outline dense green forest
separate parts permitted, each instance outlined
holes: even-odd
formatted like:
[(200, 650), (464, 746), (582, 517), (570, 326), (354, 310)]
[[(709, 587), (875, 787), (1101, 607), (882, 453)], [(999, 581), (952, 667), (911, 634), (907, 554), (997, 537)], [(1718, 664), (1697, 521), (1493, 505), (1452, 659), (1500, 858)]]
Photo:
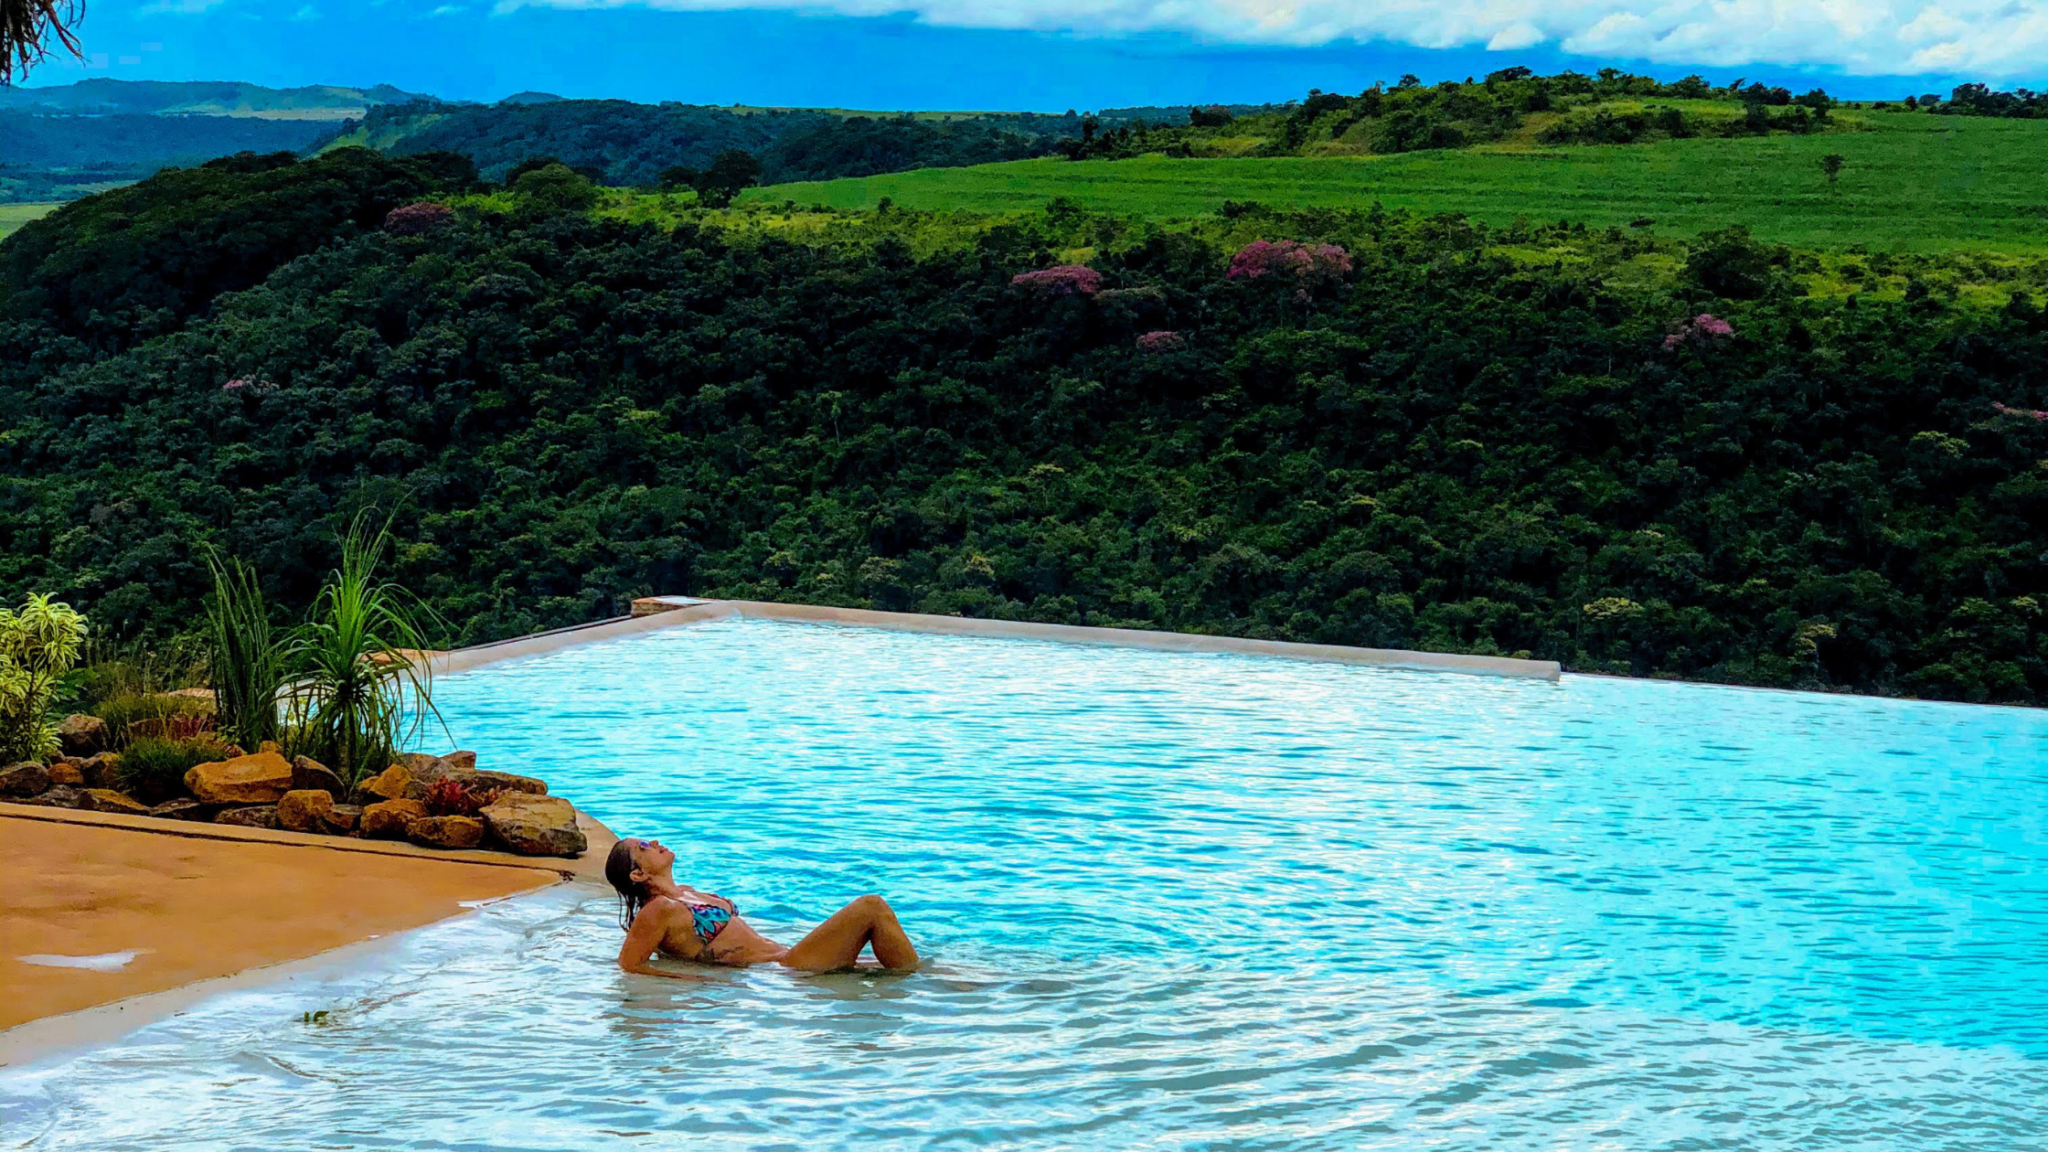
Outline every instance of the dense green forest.
[(648, 105), (615, 100), (548, 100), (543, 102), (484, 105), (404, 105), (372, 109), (361, 122), (345, 125), (332, 139), (334, 145), (367, 145), (398, 157), (445, 150), (470, 156), (487, 179), (501, 179), (518, 164), (537, 157), (556, 158), (608, 185), (658, 185), (665, 170), (676, 167), (707, 168), (721, 152), (737, 148), (755, 156), (768, 182), (823, 179), (932, 167), (951, 167), (1053, 154), (1062, 139), (1080, 133), (1080, 117), (1002, 114), (927, 117), (904, 115), (848, 115), (822, 110), (750, 110), (675, 104)]
[[(197, 543), (211, 541), (257, 564), (280, 605), (305, 604), (347, 518), (364, 506), (398, 511), (398, 574), (451, 621), (446, 641), (476, 641), (615, 614), (636, 594), (681, 592), (1555, 658), (1574, 668), (2026, 703), (2047, 695), (2048, 317), (2024, 285), (1997, 308), (1962, 307), (1922, 288), (1892, 302), (1801, 296), (1794, 253), (1732, 229), (1685, 243), (1564, 224), (1503, 229), (1380, 209), (1236, 212), (1170, 225), (1055, 205), (1027, 216), (828, 212), (838, 228), (794, 233), (787, 218), (736, 209), (658, 225), (604, 218), (559, 166), (482, 200), (461, 157), (389, 158), (350, 148), (310, 161), (250, 158), (172, 174), (69, 206), (0, 243), (0, 596), (55, 591), (113, 635), (168, 634), (191, 626), (206, 579)], [(1609, 282), (1613, 271), (1651, 252), (1678, 270), (1660, 284)]]

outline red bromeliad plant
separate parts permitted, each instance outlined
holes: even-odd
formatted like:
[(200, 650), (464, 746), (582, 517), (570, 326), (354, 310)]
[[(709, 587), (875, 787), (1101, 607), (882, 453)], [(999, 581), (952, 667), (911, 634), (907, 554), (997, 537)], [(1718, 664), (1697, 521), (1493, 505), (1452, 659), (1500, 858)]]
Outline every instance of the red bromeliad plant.
[(441, 779), (429, 785), (423, 802), (431, 815), (442, 816), (473, 816), (497, 798), (498, 790), (471, 787), (455, 780)]

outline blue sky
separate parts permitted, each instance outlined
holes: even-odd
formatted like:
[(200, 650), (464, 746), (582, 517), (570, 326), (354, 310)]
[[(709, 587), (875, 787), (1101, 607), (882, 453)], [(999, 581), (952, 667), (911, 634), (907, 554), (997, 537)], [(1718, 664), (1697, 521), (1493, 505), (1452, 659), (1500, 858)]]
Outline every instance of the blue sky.
[(1671, 0), (1294, 0), (841, 0), (708, 4), (701, 0), (145, 0), (94, 0), (81, 29), (89, 59), (84, 65), (51, 60), (30, 82), (56, 85), (95, 75), (134, 79), (238, 79), (273, 85), (387, 83), (448, 98), (495, 99), (522, 90), (651, 101), (896, 108), (1081, 110), (1142, 104), (1289, 99), (1315, 87), (1351, 92), (1408, 71), (1434, 81), (1523, 63), (1544, 71), (1609, 64), (1669, 77), (1698, 71), (1719, 82), (1739, 75), (1859, 97), (1946, 90), (1960, 78), (2038, 86), (2048, 70), (2048, 0)]

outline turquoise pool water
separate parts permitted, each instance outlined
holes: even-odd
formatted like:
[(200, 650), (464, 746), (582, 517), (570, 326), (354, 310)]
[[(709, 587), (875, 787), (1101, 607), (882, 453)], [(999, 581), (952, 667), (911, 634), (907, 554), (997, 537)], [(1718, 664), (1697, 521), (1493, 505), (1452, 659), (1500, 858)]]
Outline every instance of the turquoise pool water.
[(680, 852), (679, 874), (731, 897), (769, 935), (790, 939), (854, 894), (887, 893), (926, 953), (929, 971), (905, 977), (725, 973), (710, 984), (672, 984), (618, 974), (612, 901), (561, 888), (408, 936), (368, 964), (216, 1001), (78, 1059), (0, 1076), (0, 1146), (30, 1148), (612, 1148), (1569, 1149), (2030, 1149), (2048, 1142), (2048, 716), (2037, 712), (1571, 677), (1551, 683), (732, 620), (654, 633), (449, 677), (440, 696), (457, 740), (492, 766), (539, 773), (625, 835), (657, 835)]

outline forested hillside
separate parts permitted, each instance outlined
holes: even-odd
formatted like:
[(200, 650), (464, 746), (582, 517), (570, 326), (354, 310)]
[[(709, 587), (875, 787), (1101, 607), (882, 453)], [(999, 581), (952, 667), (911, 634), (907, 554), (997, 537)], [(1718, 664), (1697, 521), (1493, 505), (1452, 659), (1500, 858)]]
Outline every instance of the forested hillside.
[(384, 102), (420, 103), (432, 99), (382, 85), (362, 89), (322, 86), (280, 89), (239, 82), (174, 82), (120, 81), (102, 78), (49, 87), (0, 87), (0, 204), (74, 199), (146, 177), (166, 167), (187, 166), (242, 152), (299, 151), (332, 136), (337, 123)]
[[(193, 624), (209, 541), (255, 562), (279, 605), (302, 606), (333, 555), (333, 530), (361, 507), (398, 511), (398, 576), (446, 615), (449, 641), (475, 641), (614, 614), (638, 594), (680, 592), (1554, 658), (1580, 669), (2032, 703), (2047, 699), (2048, 319), (2028, 283), (1981, 307), (1910, 289), (1896, 302), (1800, 295), (1800, 254), (1727, 230), (1686, 242), (1564, 225), (1496, 227), (1380, 209), (1261, 211), (1163, 225), (1059, 204), (1029, 215), (701, 212), (662, 224), (614, 220), (598, 194), (559, 166), (480, 198), (462, 160), (343, 152), (178, 172), (63, 209), (0, 244), (0, 596), (58, 592), (113, 635), (166, 634)], [(1625, 275), (1646, 261), (1671, 269), (1662, 279)]]
[(668, 168), (707, 168), (721, 152), (736, 149), (753, 154), (769, 182), (858, 176), (928, 167), (952, 167), (1052, 154), (1062, 139), (1080, 133), (1079, 117), (992, 114), (943, 117), (845, 115), (821, 110), (744, 110), (675, 104), (648, 105), (614, 100), (508, 101), (493, 105), (415, 105), (373, 109), (360, 124), (350, 124), (332, 139), (335, 146), (366, 145), (397, 156), (444, 150), (470, 156), (488, 179), (501, 179), (518, 164), (537, 157), (551, 157), (613, 186), (655, 185)]

